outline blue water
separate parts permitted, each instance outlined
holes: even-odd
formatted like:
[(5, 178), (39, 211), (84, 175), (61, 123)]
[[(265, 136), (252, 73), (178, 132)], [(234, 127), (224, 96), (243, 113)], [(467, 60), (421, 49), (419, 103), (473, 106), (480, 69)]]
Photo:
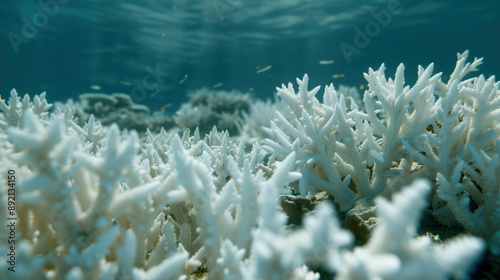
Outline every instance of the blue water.
[[(7, 0), (0, 8), (0, 93), (4, 99), (13, 87), (21, 93), (37, 94), (47, 90), (49, 102), (77, 99), (79, 94), (87, 92), (123, 92), (131, 95), (136, 103), (147, 105), (156, 110), (167, 103), (173, 103), (170, 113), (188, 99), (187, 92), (223, 83), (218, 89), (248, 91), (252, 88), (252, 94), (260, 98), (273, 98), (276, 86), (290, 82), (308, 72), (311, 86), (333, 83), (357, 86), (364, 84), (363, 73), (370, 67), (378, 68), (382, 62), (386, 63), (390, 77), (400, 62), (405, 63), (407, 83), (415, 81), (417, 65), (435, 62), (435, 71), (443, 71), (447, 75), (451, 72), (456, 61), (456, 53), (469, 49), (472, 56), (485, 57), (485, 62), (479, 70), (486, 75), (498, 75), (500, 71), (500, 0), (474, 1), (457, 0), (427, 1), (405, 0), (397, 1), (267, 0), (200, 0), (128, 1), (64, 0), (40, 1), (53, 4), (43, 7), (35, 1), (21, 0)], [(273, 65), (268, 71), (257, 73), (258, 68)], [(320, 60), (334, 60), (333, 64), (319, 64)], [(355, 52), (346, 55), (345, 45)], [(91, 90), (92, 85), (100, 86), (101, 90)], [(343, 77), (331, 78), (340, 73)], [(188, 79), (180, 83), (186, 74)]]

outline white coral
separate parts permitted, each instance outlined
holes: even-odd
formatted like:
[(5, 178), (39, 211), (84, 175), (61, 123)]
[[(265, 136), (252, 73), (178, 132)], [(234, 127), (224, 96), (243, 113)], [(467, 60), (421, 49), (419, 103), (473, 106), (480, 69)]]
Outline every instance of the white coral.
[(365, 246), (356, 248), (351, 252), (344, 252), (343, 257), (344, 264), (340, 269), (336, 279), (444, 279), (451, 276), (464, 278), (469, 268), (475, 264), (485, 248), (485, 242), (478, 238), (469, 236), (456, 237), (442, 245), (433, 243), (429, 236), (415, 237), (422, 211), (425, 206), (426, 197), (430, 190), (429, 184), (425, 181), (420, 180), (393, 196), (392, 203), (381, 197), (377, 198), (377, 213), (382, 220), (375, 229), (371, 238)]
[(347, 107), (345, 98), (332, 85), (325, 87), (322, 103), (316, 96), (319, 86), (309, 91), (307, 74), (302, 80), (296, 79), (300, 89), (296, 92), (291, 84), (278, 88), (278, 95), (287, 103), (287, 109), (276, 113), (276, 117), (265, 130), (270, 137), (264, 141), (271, 152), (270, 163), (282, 159), (283, 155), (295, 152), (297, 156), (295, 169), (303, 175), (297, 189), (303, 196), (319, 190), (330, 192), (342, 210), (348, 210), (357, 197), (382, 194), (387, 197), (416, 178), (425, 178), (436, 181), (437, 196), (432, 197), (434, 214), (442, 223), (449, 224), (457, 220), (468, 230), (487, 239), (491, 250), (496, 253), (500, 252), (500, 229), (495, 221), (500, 218), (499, 147), (500, 84), (492, 77), (487, 79), (483, 76), (463, 80), (466, 75), (476, 70), (482, 59), (467, 62), (468, 52), (459, 55), (456, 67), (447, 83), (441, 82), (441, 73), (432, 75), (433, 63), (426, 68), (419, 66), (417, 82), (411, 87), (404, 84), (404, 64), (399, 65), (393, 79), (385, 77), (385, 64), (377, 70), (371, 69), (364, 75), (369, 84), (363, 98), (364, 108), (353, 102)]
[[(487, 244), (492, 252), (498, 253), (500, 234), (496, 221), (500, 218), (499, 197), (499, 83), (481, 76), (466, 80), (462, 79), (480, 64), (481, 59), (468, 64), (466, 53), (459, 55), (456, 69), (446, 84), (440, 80), (440, 74), (432, 75), (432, 66), (419, 69), (417, 83), (412, 87), (403, 85), (404, 66), (399, 66), (394, 79), (386, 79), (384, 66), (365, 75), (369, 83), (364, 99), (364, 108), (356, 102), (347, 103), (345, 97), (331, 85), (326, 87), (321, 103), (316, 97), (319, 89), (307, 90), (308, 77), (298, 81), (300, 90), (296, 93), (291, 84), (277, 91), (284, 104), (275, 106), (274, 119), (266, 130), (269, 136), (264, 147), (257, 143), (247, 148), (245, 136), (238, 142), (214, 128), (201, 138), (199, 129), (179, 135), (163, 130), (156, 135), (148, 131), (142, 143), (135, 132), (121, 132), (115, 125), (105, 130), (91, 116), (84, 127), (75, 124), (72, 106), (60, 107), (49, 115), (44, 93), (31, 101), (27, 95), (21, 100), (13, 90), (9, 104), (0, 101), (0, 173), (14, 168), (17, 177), (16, 212), (19, 222), (16, 229), (17, 273), (9, 274), (6, 253), (11, 249), (0, 243), (0, 278), (17, 279), (163, 279), (186, 279), (195, 275), (208, 279), (319, 279), (313, 268), (336, 274), (338, 279), (413, 279), (425, 272), (428, 279), (465, 278)], [(340, 227), (335, 209), (326, 201), (304, 217), (302, 227), (288, 226), (286, 216), (279, 206), (280, 195), (292, 188), (305, 196), (321, 189), (329, 192), (342, 210), (348, 209), (355, 199), (369, 195), (393, 196), (392, 203), (382, 197), (377, 198), (377, 213), (382, 222), (376, 226), (371, 238), (366, 245), (352, 249), (353, 235)], [(456, 219), (469, 231), (485, 239), (467, 236), (453, 239), (440, 246), (427, 237), (415, 237), (419, 219), (431, 187), (434, 195), (430, 200), (436, 217), (443, 221)], [(4, 174), (0, 178), (0, 207), (7, 210), (7, 179)], [(186, 106), (177, 121), (189, 122), (201, 113)], [(400, 192), (401, 187), (422, 176), (430, 181), (417, 181)], [(264, 117), (251, 126), (267, 125)], [(8, 214), (0, 210), (0, 218), (5, 220)]]
[(193, 108), (189, 103), (184, 103), (186, 104), (182, 104), (181, 108), (177, 111), (174, 117), (174, 122), (175, 120), (176, 124), (182, 127), (192, 127), (196, 125), (200, 120), (202, 116), (202, 111), (201, 113), (197, 106)]

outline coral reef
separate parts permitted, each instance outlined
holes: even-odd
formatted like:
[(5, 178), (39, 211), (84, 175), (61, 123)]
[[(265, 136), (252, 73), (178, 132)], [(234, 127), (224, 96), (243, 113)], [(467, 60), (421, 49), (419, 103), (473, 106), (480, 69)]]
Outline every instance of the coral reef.
[(299, 90), (296, 94), (291, 84), (278, 89), (278, 95), (286, 101), (289, 109), (277, 112), (277, 117), (266, 130), (269, 136), (265, 143), (272, 152), (271, 163), (294, 151), (297, 156), (295, 169), (302, 174), (297, 190), (303, 195), (320, 190), (330, 193), (342, 210), (348, 210), (358, 198), (379, 195), (389, 196), (417, 178), (426, 178), (434, 182), (432, 204), (434, 216), (443, 224), (451, 224), (457, 221), (467, 230), (486, 239), (493, 253), (500, 253), (500, 226), (497, 222), (500, 217), (500, 163), (499, 159), (500, 147), (500, 84), (491, 77), (487, 79), (483, 75), (464, 80), (465, 75), (477, 70), (483, 59), (476, 59), (471, 63), (467, 62), (468, 52), (457, 55), (458, 59), (455, 69), (447, 83), (442, 82), (440, 73), (432, 75), (433, 65), (418, 68), (418, 79), (413, 87), (404, 85), (404, 64), (398, 67), (394, 79), (386, 79), (384, 64), (376, 71), (370, 69), (365, 75), (369, 89), (364, 93), (363, 108), (353, 102), (348, 108), (343, 94), (337, 92), (332, 85), (325, 87), (322, 104), (316, 97), (319, 86), (308, 92), (308, 75), (301, 80), (297, 79)]
[[(358, 102), (356, 91), (327, 86), (321, 103), (315, 96), (320, 87), (308, 90), (308, 77), (298, 80), (299, 88), (297, 94), (291, 84), (278, 89), (279, 102), (258, 103), (253, 109), (249, 97), (214, 96), (206, 91), (194, 95), (190, 103), (178, 111), (175, 122), (191, 127), (180, 134), (165, 129), (147, 130), (141, 139), (135, 130), (121, 129), (114, 123), (103, 123), (97, 118), (112, 108), (132, 108), (124, 96), (82, 96), (94, 108), (91, 115), (83, 115), (73, 103), (57, 105), (52, 111), (43, 93), (31, 99), (27, 94), (22, 99), (13, 89), (8, 102), (0, 100), (0, 218), (14, 225), (0, 229), (0, 279), (329, 279), (465, 279), (488, 250), (488, 257), (499, 253), (499, 178), (500, 83), (482, 76), (465, 79), (481, 62), (481, 58), (467, 64), (467, 52), (459, 55), (456, 67), (448, 82), (442, 82), (440, 73), (432, 75), (433, 65), (418, 70), (418, 79), (414, 86), (404, 86), (404, 65), (399, 66), (394, 79), (385, 79), (385, 65), (364, 75), (369, 83), (362, 102)], [(463, 227), (462, 234), (442, 241), (430, 234), (417, 235), (422, 216), (430, 211), (442, 227), (457, 223)], [(222, 120), (204, 115), (208, 110), (231, 115), (232, 125), (243, 134), (239, 140), (230, 137), (232, 130), (218, 131)], [(199, 129), (191, 117), (198, 121), (210, 119), (216, 125)], [(262, 117), (262, 108), (274, 108), (273, 113)], [(245, 126), (241, 119), (252, 119), (256, 121)], [(258, 131), (262, 125), (267, 136)], [(348, 102), (344, 94), (352, 96)]]
[(252, 106), (252, 99), (250, 95), (235, 91), (231, 92), (221, 91), (214, 91), (204, 88), (190, 94), (190, 98), (189, 103), (184, 103), (174, 116), (175, 123), (181, 127), (193, 130), (197, 127), (203, 135), (211, 131), (214, 125), (220, 130), (227, 130), (233, 136), (239, 135), (238, 124), (243, 118), (243, 114), (249, 112)]
[[(99, 120), (102, 125), (109, 126), (114, 123), (121, 129), (126, 129), (135, 130), (139, 133), (145, 133), (147, 129), (155, 132), (159, 132), (161, 128), (168, 129), (174, 127), (174, 122), (172, 118), (158, 112), (151, 115), (149, 108), (143, 105), (139, 105), (134, 103), (129, 95), (122, 93), (104, 94), (106, 93), (84, 93), (79, 96), (80, 101), (74, 104), (75, 110), (75, 115), (77, 118), (77, 124), (82, 125), (92, 114), (96, 120)], [(65, 106), (62, 104), (56, 104), (56, 106)]]

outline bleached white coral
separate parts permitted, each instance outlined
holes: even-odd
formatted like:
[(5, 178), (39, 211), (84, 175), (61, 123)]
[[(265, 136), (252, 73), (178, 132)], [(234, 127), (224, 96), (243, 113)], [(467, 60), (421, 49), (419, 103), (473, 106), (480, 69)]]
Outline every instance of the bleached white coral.
[(265, 102), (261, 101), (255, 101), (252, 105), (249, 112), (242, 112), (243, 118), (238, 120), (237, 120), (236, 124), (241, 135), (242, 135), (251, 141), (257, 141), (265, 139), (265, 134), (263, 130), (264, 127), (269, 127), (271, 122), (275, 117), (276, 112), (282, 107), (280, 103), (272, 103), (269, 99)]
[[(437, 93), (440, 97), (436, 101), (431, 112), (433, 122), (424, 137), (402, 141), (411, 156), (424, 166), (426, 170), (433, 170), (432, 174), (438, 184), (437, 195), (433, 201), (433, 206), (437, 211), (433, 214), (444, 223), (450, 223), (449, 213), (469, 231), (486, 239), (490, 245), (489, 249), (496, 254), (500, 254), (500, 227), (497, 222), (500, 218), (500, 164), (499, 160), (500, 154), (500, 124), (498, 116), (500, 116), (500, 83), (495, 81), (494, 77), (486, 78), (482, 75), (462, 81), (467, 74), (477, 70), (477, 66), (482, 63), (482, 59), (476, 59), (471, 63), (467, 62), (468, 52), (458, 55), (458, 60), (454, 71), (447, 83), (439, 81), (437, 85)], [(444, 206), (442, 201), (447, 202)]]
[[(214, 128), (206, 133), (186, 130), (180, 135), (162, 130), (156, 134), (148, 130), (142, 143), (135, 132), (120, 131), (114, 124), (107, 130), (91, 116), (83, 127), (75, 123), (73, 107), (69, 104), (48, 114), (49, 105), (42, 94), (32, 102), (26, 95), (21, 101), (14, 92), (9, 103), (0, 103), (0, 173), (5, 174), (10, 169), (16, 170), (17, 181), (16, 270), (20, 273), (10, 274), (5, 254), (11, 249), (0, 243), (0, 279), (190, 279), (319, 279), (319, 272), (335, 275), (337, 279), (414, 279), (426, 272), (429, 279), (464, 278), (487, 245), (494, 253), (498, 242), (498, 177), (499, 172), (498, 107), (499, 82), (481, 77), (461, 80), (481, 62), (466, 63), (466, 54), (462, 54), (450, 81), (445, 84), (432, 71), (432, 65), (425, 69), (420, 66), (417, 83), (412, 87), (403, 85), (403, 65), (398, 68), (394, 79), (386, 79), (384, 66), (365, 75), (370, 85), (364, 96), (364, 108), (355, 101), (348, 106), (344, 96), (332, 86), (326, 87), (321, 103), (315, 96), (319, 89), (307, 90), (307, 76), (298, 81), (300, 90), (296, 93), (291, 85), (278, 89), (284, 105), (276, 105), (274, 120), (268, 125), (266, 147), (257, 142), (247, 148), (245, 136), (236, 143), (227, 131), (221, 132)], [(304, 216), (302, 226), (291, 226), (280, 206), (281, 194), (290, 195), (290, 187), (306, 196), (319, 190), (326, 190), (343, 210), (348, 209), (354, 200), (369, 195), (378, 196), (376, 212), (380, 221), (366, 245), (352, 249), (353, 234), (342, 228), (338, 213), (328, 201)], [(466, 236), (453, 239), (441, 245), (426, 237), (416, 237), (418, 222), (428, 193), (432, 193), (431, 206), (440, 221), (456, 219), (469, 231), (483, 238)], [(3, 174), (0, 179), (0, 208), (7, 209), (7, 178)], [(417, 182), (399, 192), (414, 179), (423, 177), (431, 180)], [(8, 214), (0, 210), (0, 218), (5, 220)], [(185, 107), (186, 114), (191, 114), (191, 108)], [(266, 125), (264, 118), (255, 122)], [(384, 198), (393, 195), (392, 203)]]
[(358, 105), (358, 106), (362, 106), (362, 100), (361, 98), (362, 96), (356, 87), (352, 87), (344, 85), (339, 85), (337, 91), (342, 94), (343, 94), (346, 100), (346, 105), (349, 109), (351, 107), (351, 103), (354, 103)]
[(252, 99), (249, 94), (245, 94), (235, 91), (230, 92), (222, 91), (214, 91), (204, 88), (190, 94), (190, 98), (189, 103), (182, 104), (180, 109), (176, 113), (174, 119), (176, 124), (184, 128), (195, 129), (197, 126), (202, 134), (208, 133), (215, 124), (219, 130), (228, 130), (234, 136), (238, 133), (237, 126), (242, 119), (244, 113), (249, 111), (252, 105)]
[(17, 127), (21, 124), (23, 112), (30, 110), (42, 120), (46, 122), (48, 115), (48, 111), (53, 106), (50, 104), (48, 104), (45, 98), (47, 94), (44, 92), (41, 94), (34, 97), (34, 102), (30, 102), (30, 98), (27, 94), (21, 99), (15, 89), (12, 89), (11, 94), (8, 106), (4, 99), (0, 99), (0, 110), (4, 112), (0, 116), (0, 129), (4, 130), (9, 126), (13, 126)]
[(286, 102), (288, 109), (276, 113), (276, 117), (266, 130), (269, 136), (265, 141), (272, 154), (270, 158), (271, 163), (292, 152), (297, 154), (296, 169), (303, 175), (297, 189), (303, 195), (320, 190), (330, 193), (342, 210), (348, 210), (357, 197), (382, 194), (387, 197), (416, 178), (426, 178), (437, 182), (437, 195), (432, 198), (432, 206), (435, 210), (434, 215), (443, 223), (450, 224), (457, 220), (468, 230), (487, 239), (491, 250), (496, 253), (500, 252), (499, 228), (495, 222), (500, 217), (499, 144), (500, 126), (498, 121), (500, 101), (500, 83), (495, 81), (494, 76), (487, 79), (483, 76), (463, 80), (466, 75), (476, 70), (482, 59), (467, 62), (468, 52), (458, 55), (457, 65), (448, 82), (442, 82), (440, 73), (432, 75), (433, 63), (426, 68), (418, 67), (418, 80), (413, 87), (405, 86), (403, 63), (397, 69), (394, 79), (385, 77), (385, 64), (377, 70), (371, 69), (364, 75), (369, 84), (363, 98), (363, 108), (353, 102), (347, 107), (345, 98), (332, 85), (325, 87), (322, 103), (316, 97), (320, 87), (308, 90), (308, 76), (297, 80), (300, 89), (296, 92), (291, 84), (278, 89), (278, 95)]
[(341, 280), (346, 279), (446, 279), (451, 276), (462, 279), (466, 277), (468, 271), (478, 260), (485, 248), (485, 242), (476, 237), (464, 236), (455, 238), (442, 245), (433, 242), (429, 236), (423, 236), (415, 238), (421, 214), (426, 204), (426, 197), (430, 191), (430, 185), (426, 181), (418, 180), (402, 191), (394, 195), (391, 202), (381, 197), (377, 198), (377, 213), (382, 220), (376, 227), (371, 238), (365, 246), (356, 248), (351, 252), (344, 252), (343, 257), (344, 264), (340, 268), (337, 279)]
[(200, 108), (194, 107), (194, 108), (188, 103), (186, 103), (181, 105), (181, 107), (176, 113), (174, 117), (174, 121), (175, 121), (177, 125), (184, 127), (192, 127), (199, 123), (200, 119), (201, 119), (202, 115), (199, 109)]
[[(113, 252), (123, 246), (116, 221), (133, 220), (132, 207), (146, 215), (152, 205), (149, 201), (151, 193), (159, 186), (158, 181), (142, 182), (135, 161), (137, 155), (138, 139), (136, 134), (125, 135), (122, 141), (117, 127), (112, 127), (106, 135), (106, 141), (93, 156), (83, 146), (83, 138), (77, 137), (81, 130), (75, 131), (63, 121), (63, 115), (55, 116), (47, 127), (30, 108), (23, 111), (20, 127), (7, 127), (7, 141), (11, 144), (5, 151), (19, 180), (17, 184), (17, 202), (16, 215), (20, 221), (25, 221), (17, 226), (17, 237), (20, 241), (19, 250), (23, 249), (32, 258), (48, 251), (48, 256), (40, 259), (42, 266), (34, 266), (29, 269), (33, 274), (20, 273), (9, 275), (10, 279), (38, 279), (48, 277), (78, 277), (82, 279), (94, 279), (100, 277), (112, 277), (117, 271), (117, 264), (111, 261)], [(135, 227), (135, 235), (145, 241), (148, 231), (148, 219), (143, 219), (146, 236)], [(146, 252), (137, 240), (137, 249), (141, 260)], [(19, 270), (26, 265), (21, 257)], [(1, 273), (9, 272), (3, 264)], [(45, 267), (54, 267), (49, 272)]]
[[(411, 176), (410, 163), (406, 161), (402, 141), (413, 138), (424, 131), (430, 121), (426, 114), (416, 113), (411, 104), (419, 104), (423, 111), (431, 105), (432, 91), (440, 75), (431, 76), (432, 64), (426, 71), (422, 71), (417, 82), (413, 88), (407, 87), (403, 88), (403, 65), (398, 68), (395, 81), (382, 81), (384, 68), (383, 64), (377, 73), (370, 69), (370, 74), (366, 75), (370, 87), (364, 96), (365, 108), (359, 108), (356, 103), (351, 103), (351, 107), (347, 108), (344, 95), (338, 93), (332, 85), (325, 87), (322, 104), (316, 97), (319, 86), (308, 92), (308, 78), (306, 74), (303, 80), (297, 80), (300, 90), (296, 94), (291, 84), (278, 89), (278, 95), (286, 101), (290, 112), (278, 113), (268, 132), (270, 139), (266, 141), (273, 152), (271, 159), (279, 159), (280, 155), (294, 151), (299, 155), (297, 164), (304, 176), (299, 185), (299, 190), (303, 196), (313, 187), (331, 193), (343, 211), (348, 208), (356, 196), (376, 195), (391, 189), (397, 190), (402, 184), (396, 182), (404, 177), (407, 182)], [(347, 188), (352, 179), (355, 189)]]

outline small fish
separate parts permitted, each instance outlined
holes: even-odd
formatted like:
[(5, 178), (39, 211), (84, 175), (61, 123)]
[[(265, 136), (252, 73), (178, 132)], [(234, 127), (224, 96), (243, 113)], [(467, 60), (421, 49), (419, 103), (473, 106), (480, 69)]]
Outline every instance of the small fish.
[(214, 83), (213, 88), (217, 88), (223, 85), (223, 84), (224, 83), (220, 82), (215, 84)]
[(360, 88), (359, 86), (360, 90), (364, 90), (365, 86), (364, 85), (360, 85)]
[(318, 64), (326, 65), (335, 63), (334, 62), (334, 60), (322, 60), (318, 62), (320, 63)]
[(335, 74), (331, 76), (334, 78), (343, 78), (344, 76), (344, 74)]
[(150, 95), (150, 99), (151, 98), (157, 95), (160, 91), (158, 88), (155, 92)]
[(167, 38), (166, 37), (165, 33), (162, 34), (163, 39)]
[(93, 90), (101, 90), (101, 87), (98, 85), (92, 85), (89, 87)]
[(172, 105), (172, 103), (168, 103), (166, 104), (162, 107), (161, 107), (160, 111), (162, 111), (162, 112), (167, 108), (171, 107)]
[(122, 81), (121, 79), (120, 84), (127, 86), (131, 86), (133, 84), (131, 82), (123, 80)]
[(266, 71), (272, 68), (272, 65), (268, 65), (266, 66), (265, 66), (261, 68), (257, 71), (257, 73), (261, 73)]
[(186, 73), (183, 79), (179, 81), (179, 84), (181, 84), (187, 80), (188, 76)]

